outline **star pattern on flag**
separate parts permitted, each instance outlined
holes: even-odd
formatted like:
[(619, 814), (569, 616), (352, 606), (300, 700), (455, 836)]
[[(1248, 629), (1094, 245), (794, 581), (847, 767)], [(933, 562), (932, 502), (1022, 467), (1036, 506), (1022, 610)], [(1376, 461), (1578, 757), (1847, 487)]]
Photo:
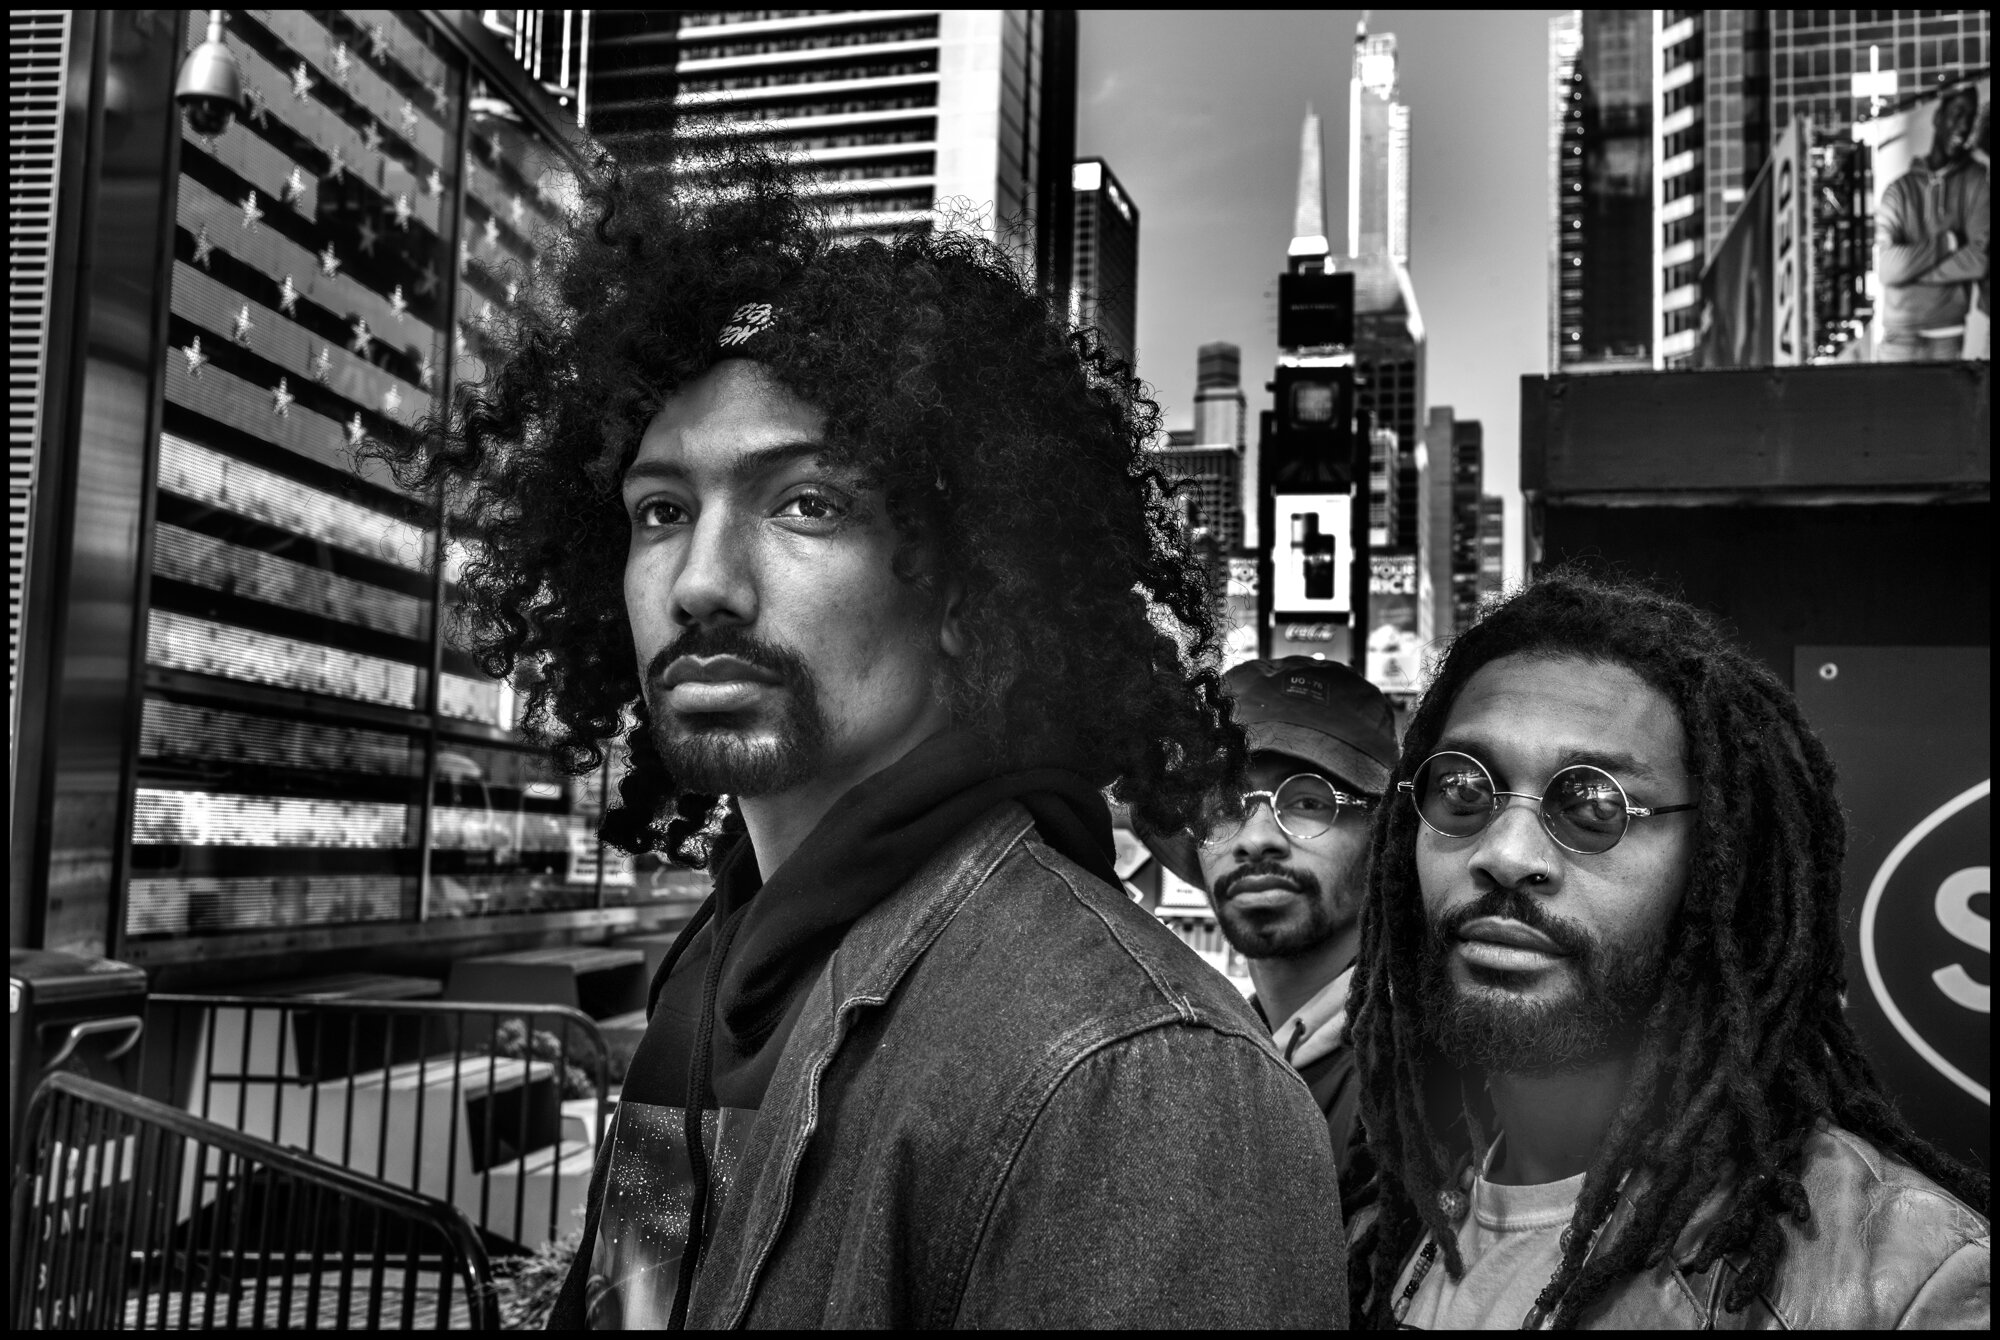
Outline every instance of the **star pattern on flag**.
[(194, 253), (193, 260), (195, 264), (205, 269), (210, 268), (212, 254), (215, 248), (205, 224), (200, 224), (194, 242)]
[(456, 356), (463, 357), (470, 351), (466, 335), (466, 328), (464, 320), (455, 324), (454, 339), (454, 348)]
[(433, 168), (426, 177), (426, 189), (428, 194), (434, 197), (440, 196), (443, 189), (443, 182), (439, 171)]
[(346, 170), (346, 164), (343, 151), (337, 144), (328, 151), (329, 166), (325, 175), (329, 181), (336, 181)]
[(350, 447), (357, 448), (361, 446), (366, 436), (366, 431), (360, 415), (357, 411), (345, 427), (347, 441)]
[(510, 221), (517, 229), (521, 223), (525, 207), (519, 194), (511, 195), (509, 205)]
[(402, 286), (398, 284), (394, 288), (389, 298), (390, 306), (397, 320), (401, 322), (405, 320), (408, 308), (408, 303)]
[(249, 346), (251, 342), (250, 337), (255, 328), (251, 315), (251, 310), (248, 304), (244, 304), (234, 319), (232, 329), (232, 337), (236, 343), (245, 347)]
[(519, 287), (517, 282), (510, 280), (505, 285), (507, 305), (512, 306), (517, 302)]
[(365, 358), (369, 352), (372, 336), (365, 318), (356, 317), (353, 322), (348, 347), (355, 353)]
[(406, 98), (402, 102), (398, 112), (399, 125), (405, 138), (414, 138), (419, 122), (419, 115), (412, 101)]
[(399, 193), (396, 197), (392, 208), (396, 226), (402, 230), (407, 230), (413, 213), (413, 208), (408, 193)]
[(438, 283), (438, 277), (435, 271), (426, 266), (418, 275), (416, 282), (416, 292), (418, 296), (425, 297), (434, 296), (437, 291)]
[(272, 406), (274, 414), (282, 418), (288, 418), (291, 405), (295, 402), (296, 398), (288, 389), (288, 378), (282, 377), (272, 392)]
[(186, 360), (187, 370), (190, 376), (199, 378), (203, 368), (211, 360), (202, 350), (200, 337), (196, 336), (191, 342), (181, 350)]
[(379, 230), (371, 219), (364, 217), (357, 222), (357, 230), (359, 241), (359, 248), (362, 254), (373, 256), (380, 236)]
[(365, 147), (371, 152), (380, 152), (382, 143), (381, 131), (378, 123), (371, 118), (363, 128), (362, 135)]
[(483, 226), (484, 237), (487, 245), (497, 247), (499, 242), (499, 225), (497, 217), (489, 215)]
[(257, 193), (253, 190), (247, 193), (241, 205), (242, 218), (240, 226), (251, 231), (257, 231), (264, 215), (258, 204)]
[(419, 384), (421, 388), (427, 391), (434, 389), (435, 377), (435, 365), (429, 353), (425, 352), (420, 358), (419, 379)]
[(476, 158), (472, 151), (468, 150), (464, 156), (463, 163), (464, 174), (469, 178), (475, 173), (477, 166)]
[(296, 101), (305, 101), (315, 85), (310, 76), (308, 67), (304, 61), (300, 61), (292, 72), (292, 90)]
[(335, 78), (344, 88), (349, 82), (353, 63), (346, 42), (338, 42), (331, 53)]
[(279, 306), (282, 314), (296, 316), (297, 303), (300, 295), (292, 276), (288, 273), (283, 277), (279, 294)]
[(387, 35), (383, 24), (378, 22), (368, 25), (367, 34), (371, 60), (380, 61), (385, 58), (388, 47)]
[(430, 95), (435, 109), (440, 114), (446, 110), (447, 102), (447, 93), (444, 79), (440, 77), (424, 85)]
[(321, 271), (324, 276), (331, 278), (337, 276), (342, 264), (334, 249), (333, 244), (329, 241), (318, 257)]
[(471, 255), (470, 244), (462, 239), (459, 246), (459, 268), (462, 276), (469, 272), (471, 261)]
[(268, 99), (262, 88), (252, 85), (247, 92), (248, 104), (247, 121), (262, 126), (268, 127)]
[(399, 389), (392, 383), (386, 390), (382, 398), (382, 406), (385, 414), (394, 415), (400, 410), (402, 400)]
[(313, 355), (309, 362), (309, 370), (315, 381), (325, 384), (329, 381), (331, 362), (330, 346), (322, 345), (318, 352)]
[(281, 202), (286, 203), (303, 201), (307, 185), (304, 175), (299, 167), (294, 165), (281, 190)]

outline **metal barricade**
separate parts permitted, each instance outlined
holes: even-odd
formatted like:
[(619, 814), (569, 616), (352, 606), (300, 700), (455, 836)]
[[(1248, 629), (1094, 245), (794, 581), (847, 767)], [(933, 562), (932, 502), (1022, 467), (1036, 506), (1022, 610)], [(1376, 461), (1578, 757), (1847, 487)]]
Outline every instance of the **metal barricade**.
[(39, 1086), (27, 1115), (22, 1163), (14, 1173), (12, 1226), (12, 1329), (499, 1329), (499, 1313), (487, 1252), (466, 1217), (456, 1208), (89, 1079), (61, 1072)]
[(577, 1227), (606, 1117), (610, 1076), (602, 1033), (588, 1016), (568, 1007), (163, 994), (149, 998), (143, 1083), (146, 1091), (192, 1113), (458, 1207), (500, 1252), (533, 1247)]

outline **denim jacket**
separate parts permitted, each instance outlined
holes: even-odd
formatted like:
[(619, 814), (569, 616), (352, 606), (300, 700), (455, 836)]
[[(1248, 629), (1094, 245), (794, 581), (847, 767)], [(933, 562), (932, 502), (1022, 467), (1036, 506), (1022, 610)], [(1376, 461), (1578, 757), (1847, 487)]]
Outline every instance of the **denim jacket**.
[(689, 1327), (1345, 1326), (1345, 1236), (1325, 1126), (1310, 1094), (1237, 992), (1140, 907), (1038, 841), (1026, 812), (1009, 802), (972, 827), (848, 931), (809, 995), (719, 1206), (690, 1297)]

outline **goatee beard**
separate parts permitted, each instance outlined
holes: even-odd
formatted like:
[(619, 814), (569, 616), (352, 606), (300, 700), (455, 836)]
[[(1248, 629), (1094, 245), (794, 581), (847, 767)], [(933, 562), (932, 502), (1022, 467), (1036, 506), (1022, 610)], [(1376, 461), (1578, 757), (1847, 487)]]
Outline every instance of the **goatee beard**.
[[(1289, 959), (1313, 952), (1353, 923), (1357, 914), (1361, 890), (1366, 885), (1365, 872), (1358, 868), (1367, 857), (1363, 851), (1350, 860), (1335, 875), (1332, 889), (1325, 889), (1312, 871), (1274, 859), (1247, 862), (1221, 876), (1216, 882), (1213, 903), (1220, 929), (1233, 948), (1247, 959)], [(1281, 875), (1294, 882), (1306, 909), (1301, 920), (1272, 922), (1231, 908), (1229, 892), (1238, 882), (1257, 875)]]
[[(1657, 935), (1629, 944), (1605, 944), (1570, 922), (1550, 916), (1527, 893), (1498, 887), (1429, 926), (1423, 947), (1421, 1013), (1426, 1034), (1448, 1061), (1490, 1072), (1537, 1074), (1578, 1069), (1613, 1057), (1635, 1044), (1645, 1017), (1659, 996), (1665, 972), (1665, 940)], [(1529, 999), (1498, 984), (1461, 985), (1452, 978), (1451, 957), (1461, 927), (1473, 920), (1489, 916), (1510, 918), (1547, 935), (1567, 957), (1558, 970), (1570, 975), (1572, 987), (1555, 998)]]
[[(813, 778), (822, 768), (828, 731), (815, 679), (805, 661), (794, 652), (738, 629), (693, 627), (653, 657), (644, 680), (653, 743), (679, 790), (714, 795), (753, 796), (781, 793)], [(668, 665), (683, 656), (711, 657), (727, 655), (775, 674), (781, 681), (777, 707), (760, 711), (690, 715), (673, 712), (657, 682)]]

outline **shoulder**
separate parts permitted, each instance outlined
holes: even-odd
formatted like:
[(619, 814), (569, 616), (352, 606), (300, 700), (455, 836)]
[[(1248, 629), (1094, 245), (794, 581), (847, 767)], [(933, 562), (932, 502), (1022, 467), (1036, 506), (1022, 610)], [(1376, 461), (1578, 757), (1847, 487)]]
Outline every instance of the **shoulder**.
[(1017, 834), (980, 873), (978, 888), (963, 901), (916, 969), (918, 995), (947, 981), (957, 1008), (981, 1020), (975, 1028), (998, 1049), (1027, 1048), (1050, 1060), (1074, 1061), (1096, 1049), (1159, 1030), (1183, 1041), (1192, 1034), (1210, 1035), (1226, 1046), (1248, 1049), (1298, 1083), (1252, 1009), (1233, 986), (1130, 897), (1051, 848), (1024, 821)]
[(1803, 1151), (1801, 1173), (1812, 1211), (1809, 1225), (1784, 1222), (1785, 1245), (1769, 1300), (1773, 1312), (1792, 1326), (1839, 1327), (1953, 1326), (1990, 1318), (1990, 1222), (1927, 1177), (1852, 1132), (1828, 1124), (1810, 1137)]

